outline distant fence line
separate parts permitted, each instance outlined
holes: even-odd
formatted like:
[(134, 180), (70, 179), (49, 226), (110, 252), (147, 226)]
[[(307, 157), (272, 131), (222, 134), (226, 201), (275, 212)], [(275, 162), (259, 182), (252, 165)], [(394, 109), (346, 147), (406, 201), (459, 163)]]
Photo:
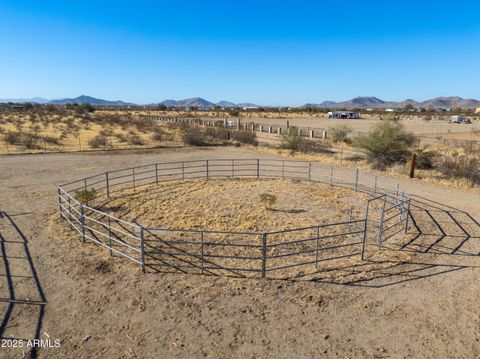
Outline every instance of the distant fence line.
[(257, 123), (240, 119), (229, 119), (225, 118), (221, 119), (207, 119), (195, 118), (173, 117), (143, 115), (139, 118), (156, 121), (171, 123), (178, 123), (185, 122), (202, 126), (231, 128), (232, 129), (258, 132), (272, 134), (278, 134), (287, 133), (291, 128), (295, 128), (301, 136), (313, 138), (321, 138), (325, 139), (327, 135), (327, 130), (323, 128), (308, 127), (272, 124)]
[[(315, 270), (321, 262), (352, 257), (364, 258), (366, 245), (370, 243), (380, 244), (389, 238), (407, 229), (411, 201), (397, 180), (336, 166), (328, 166), (315, 162), (257, 159), (232, 159), (228, 160), (205, 160), (178, 162), (166, 162), (107, 172), (58, 186), (59, 213), (81, 237), (83, 241), (89, 240), (108, 249), (110, 253), (122, 256), (140, 265), (143, 271), (147, 268), (160, 271), (250, 277), (292, 278), (301, 275), (306, 269)], [(214, 231), (206, 229), (182, 229), (158, 227), (154, 228), (123, 220), (108, 213), (100, 207), (92, 208), (88, 194), (95, 193), (96, 199), (103, 199), (107, 204), (112, 194), (119, 194), (126, 189), (158, 184), (164, 181), (221, 178), (246, 178), (286, 178), (317, 182), (344, 187), (369, 194), (372, 198), (361, 208), (351, 208), (348, 219), (342, 222), (317, 224), (309, 227), (261, 232), (237, 231)]]
[(459, 148), (463, 148), (469, 151), (480, 151), (480, 141), (470, 140), (461, 140), (444, 138), (426, 137), (417, 137), (418, 145), (419, 146), (437, 145), (446, 147)]
[[(166, 122), (171, 122), (175, 123), (186, 122), (203, 126), (218, 127), (220, 126), (240, 130), (244, 130), (277, 135), (287, 133), (291, 128), (295, 128), (299, 132), (300, 136), (312, 138), (318, 138), (327, 139), (329, 128), (299, 126), (290, 124), (288, 120), (286, 125), (259, 123), (238, 118), (225, 118), (221, 119), (178, 117), (142, 115), (138, 118), (155, 121)], [(430, 121), (423, 124), (417, 124), (408, 129), (418, 135), (427, 134), (464, 133), (480, 131), (480, 126), (473, 124), (463, 124), (445, 123), (445, 121)], [(356, 136), (367, 133), (368, 131), (354, 131), (349, 134)], [(336, 125), (335, 120), (332, 118), (332, 127)], [(353, 122), (360, 120), (351, 120)]]

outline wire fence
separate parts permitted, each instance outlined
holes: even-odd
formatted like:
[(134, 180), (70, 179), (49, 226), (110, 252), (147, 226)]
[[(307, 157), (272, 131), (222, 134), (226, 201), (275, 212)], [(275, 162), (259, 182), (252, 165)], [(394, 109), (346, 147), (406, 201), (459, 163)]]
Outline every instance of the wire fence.
[[(167, 123), (176, 123), (185, 122), (207, 127), (222, 127), (257, 132), (257, 133), (280, 134), (288, 133), (288, 131), (294, 127), (299, 135), (305, 137), (325, 139), (330, 136), (331, 127), (335, 126), (337, 123), (332, 119), (328, 127), (300, 126), (295, 124), (256, 122), (247, 119), (233, 118), (209, 118), (154, 116), (150, 115), (141, 115), (142, 119)], [(402, 122), (406, 127), (410, 131), (417, 135), (436, 135), (457, 133), (459, 134), (480, 132), (480, 125), (477, 120), (471, 124), (462, 124), (448, 123), (448, 121), (425, 121), (425, 123), (411, 123), (407, 120)], [(370, 131), (370, 127), (366, 126), (360, 131), (354, 125), (350, 134), (351, 137), (356, 137), (360, 135), (364, 135)], [(358, 120), (351, 120), (353, 125)]]
[[(110, 253), (122, 256), (140, 265), (144, 272), (147, 268), (158, 271), (248, 277), (291, 278), (305, 273), (305, 269), (314, 270), (323, 262), (352, 257), (364, 259), (366, 246), (372, 243), (378, 244), (407, 229), (410, 206), (410, 199), (397, 180), (352, 169), (330, 166), (315, 162), (268, 159), (217, 159), (177, 162), (163, 162), (107, 172), (58, 186), (59, 213), (80, 236), (84, 242), (88, 240), (106, 248)], [(221, 178), (285, 178), (316, 182), (343, 187), (369, 194), (372, 198), (362, 207), (351, 207), (348, 220), (335, 223), (321, 223), (309, 227), (261, 232), (219, 231), (160, 227), (152, 228), (129, 222), (111, 215), (100, 206), (95, 207), (93, 202), (101, 198), (107, 199), (127, 189), (157, 184), (168, 181)]]

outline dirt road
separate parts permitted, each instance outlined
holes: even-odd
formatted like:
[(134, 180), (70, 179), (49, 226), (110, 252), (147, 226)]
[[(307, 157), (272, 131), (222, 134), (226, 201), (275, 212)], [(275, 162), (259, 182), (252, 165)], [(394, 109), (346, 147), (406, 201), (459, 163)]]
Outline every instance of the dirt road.
[[(169, 357), (254, 358), (371, 357), (414, 358), (473, 357), (480, 352), (479, 260), (462, 252), (449, 256), (442, 240), (457, 235), (437, 228), (441, 236), (428, 237), (430, 245), (407, 243), (403, 248), (427, 252), (419, 255), (423, 263), (386, 263), (366, 280), (344, 284), (241, 279), (171, 274), (142, 274), (137, 267), (116, 258), (110, 258), (97, 247), (86, 245), (52, 225), (52, 215), (56, 208), (56, 184), (98, 172), (159, 161), (210, 158), (252, 158), (260, 155), (240, 149), (219, 148), (188, 150), (161, 150), (153, 152), (120, 154), (61, 154), (0, 157), (0, 211), (4, 212), (0, 221), (2, 263), (0, 275), (0, 329), (2, 338), (33, 339), (50, 339), (51, 348), (42, 348), (32, 353), (40, 358), (150, 358)], [(443, 188), (414, 181), (404, 181), (410, 193), (468, 211), (474, 218), (480, 218), (480, 195), (467, 191)], [(0, 358), (23, 357), (32, 352), (30, 348), (0, 348)], [(466, 240), (472, 253), (479, 252), (480, 234), (474, 230)], [(346, 276), (358, 269), (344, 269)], [(446, 206), (440, 205), (447, 217)], [(55, 349), (55, 339), (61, 342)]]

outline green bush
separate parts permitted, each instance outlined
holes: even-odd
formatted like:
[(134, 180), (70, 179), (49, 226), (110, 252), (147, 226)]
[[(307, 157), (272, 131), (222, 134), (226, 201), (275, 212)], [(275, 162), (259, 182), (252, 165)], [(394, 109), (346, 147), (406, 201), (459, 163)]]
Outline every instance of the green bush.
[(301, 144), (302, 140), (301, 134), (299, 129), (294, 127), (292, 127), (287, 130), (287, 133), (282, 134), (282, 138), (280, 146), (283, 149), (287, 149), (295, 151), (298, 150)]
[(329, 132), (331, 139), (335, 142), (346, 142), (349, 140), (348, 135), (352, 132), (351, 128), (345, 125), (340, 125), (333, 127), (329, 128)]
[(277, 200), (277, 198), (275, 195), (268, 193), (265, 192), (265, 193), (260, 194), (260, 202), (264, 205), (266, 210), (272, 210)]
[(355, 140), (355, 145), (366, 153), (367, 161), (372, 164), (372, 167), (378, 169), (384, 169), (398, 163), (405, 163), (410, 153), (409, 149), (416, 141), (415, 136), (411, 133), (407, 132), (399, 122), (386, 121), (376, 125), (367, 135), (360, 136)]
[(83, 204), (87, 204), (95, 199), (97, 195), (97, 191), (95, 189), (87, 190), (89, 189), (85, 189), (83, 190), (77, 191), (75, 194), (75, 199), (76, 199)]

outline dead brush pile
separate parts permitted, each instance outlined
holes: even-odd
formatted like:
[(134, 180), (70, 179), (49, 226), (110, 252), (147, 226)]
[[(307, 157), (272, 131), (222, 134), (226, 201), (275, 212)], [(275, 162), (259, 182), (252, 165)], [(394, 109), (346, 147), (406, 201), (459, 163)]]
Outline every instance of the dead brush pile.
[(438, 166), (438, 170), (443, 174), (451, 178), (461, 179), (466, 180), (473, 186), (480, 184), (480, 158), (478, 153), (472, 153), (460, 151), (451, 151), (451, 152), (444, 154)]

